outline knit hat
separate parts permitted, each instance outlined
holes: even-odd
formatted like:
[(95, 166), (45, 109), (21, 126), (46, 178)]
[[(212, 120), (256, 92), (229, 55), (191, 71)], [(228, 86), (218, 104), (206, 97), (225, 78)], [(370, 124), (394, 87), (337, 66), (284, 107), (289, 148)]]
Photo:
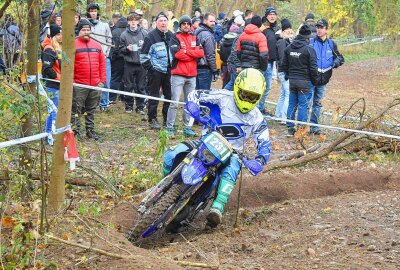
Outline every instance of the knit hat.
[(225, 18), (226, 14), (224, 12), (220, 12), (218, 15), (218, 20), (221, 20)]
[(193, 17), (191, 21), (192, 25), (193, 24), (197, 22), (201, 22), (201, 19), (198, 17)]
[(186, 22), (189, 23), (190, 27), (192, 25), (192, 21), (190, 17), (187, 15), (183, 15), (179, 20), (179, 27), (182, 23)]
[(292, 28), (292, 26), (290, 22), (287, 18), (285, 18), (281, 20), (281, 25), (282, 31), (285, 31), (287, 29)]
[(267, 7), (265, 11), (265, 16), (269, 15), (270, 14), (274, 14), (276, 15), (277, 13), (275, 8), (271, 6), (269, 7)]
[(314, 20), (315, 18), (313, 13), (308, 13), (305, 18), (305, 22), (306, 21), (310, 19)]
[(52, 38), (58, 34), (61, 33), (61, 27), (59, 25), (55, 24), (51, 24), (50, 27), (50, 37)]
[(194, 8), (194, 12), (198, 11), (198, 12), (202, 13), (201, 9), (199, 7), (195, 9)]
[(253, 16), (250, 23), (258, 27), (259, 29), (262, 25), (262, 20), (260, 16), (256, 15), (254, 16)]
[(239, 29), (240, 28), (236, 25), (234, 24), (233, 23), (229, 29), (229, 32), (236, 33), (237, 33), (237, 32)]
[(87, 27), (91, 28), (92, 26), (92, 25), (89, 21), (88, 19), (84, 18), (82, 18), (79, 22), (77, 26), (77, 29), (79, 33), (83, 27)]
[(96, 10), (100, 11), (100, 8), (98, 4), (94, 3), (90, 3), (87, 7), (87, 9), (88, 13), (90, 9), (98, 9)]
[(234, 19), (234, 23), (238, 25), (238, 26), (242, 26), (246, 23), (245, 22), (242, 16), (238, 16)]
[(316, 24), (316, 26), (321, 26), (327, 28), (328, 28), (329, 25), (326, 19), (322, 18), (323, 19), (318, 20)]
[(299, 35), (301, 35), (307, 38), (309, 38), (311, 35), (311, 31), (308, 25), (307, 24), (303, 24), (299, 30)]
[(160, 12), (156, 17), (156, 22), (159, 18), (163, 18), (163, 17), (167, 19), (168, 21), (168, 18), (164, 12)]
[(239, 10), (234, 10), (233, 13), (233, 17), (238, 17), (240, 15), (244, 15), (242, 14), (244, 13)]

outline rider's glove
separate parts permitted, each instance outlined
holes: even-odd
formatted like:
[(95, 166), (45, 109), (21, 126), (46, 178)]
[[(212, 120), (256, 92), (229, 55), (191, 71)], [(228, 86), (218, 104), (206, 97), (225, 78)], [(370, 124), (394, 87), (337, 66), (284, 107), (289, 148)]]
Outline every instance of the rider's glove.
[(243, 158), (243, 161), (245, 166), (253, 176), (255, 176), (259, 174), (263, 169), (263, 164), (260, 160), (259, 158), (258, 158), (254, 160), (247, 160), (247, 158)]

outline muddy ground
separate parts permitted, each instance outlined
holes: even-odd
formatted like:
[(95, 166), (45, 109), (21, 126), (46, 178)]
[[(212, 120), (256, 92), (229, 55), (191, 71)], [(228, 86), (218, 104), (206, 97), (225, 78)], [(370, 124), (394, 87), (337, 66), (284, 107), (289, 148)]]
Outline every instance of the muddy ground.
[[(94, 235), (93, 231), (72, 234), (70, 241), (96, 247), (124, 256), (132, 256), (136, 259), (119, 259), (90, 252), (50, 240), (47, 247), (43, 252), (45, 259), (57, 261), (60, 269), (181, 269), (177, 261), (199, 262), (222, 269), (400, 269), (400, 165), (392, 161), (381, 162), (377, 159), (372, 159), (365, 155), (343, 158), (332, 157), (302, 166), (265, 173), (257, 177), (250, 177), (245, 173), (240, 201), (239, 228), (233, 228), (237, 204), (237, 187), (232, 195), (223, 224), (213, 231), (204, 231), (202, 216), (190, 232), (161, 239), (145, 248), (133, 247), (122, 235), (135, 219), (134, 207), (136, 203), (130, 199), (114, 202), (116, 206), (102, 214), (99, 218), (73, 221), (66, 219), (54, 234), (60, 235), (77, 227), (91, 226), (104, 240)], [(395, 73), (400, 61), (398, 57), (369, 60), (346, 64), (334, 72), (324, 104), (328, 111), (335, 111), (337, 107), (346, 108), (359, 97), (365, 97), (368, 108), (371, 114), (395, 97), (399, 97), (399, 93), (390, 88), (387, 81), (396, 80)], [(125, 116), (125, 123), (109, 121), (124, 111), (121, 103), (108, 114), (98, 115), (102, 128), (99, 133), (104, 138), (97, 144), (88, 144), (85, 164), (95, 167), (102, 159), (104, 168), (117, 164), (128, 163), (125, 159), (127, 148), (138, 144), (138, 140), (132, 141), (131, 136), (141, 129), (152, 142), (156, 135), (145, 128), (145, 122), (132, 122), (132, 116)], [(276, 146), (272, 158), (276, 160), (281, 156), (298, 149), (298, 143), (285, 137), (285, 128), (277, 123), (270, 123), (271, 139)], [(159, 162), (150, 158), (139, 164), (144, 171), (150, 163)], [(271, 99), (276, 101), (278, 94), (278, 84), (274, 84)], [(328, 141), (338, 134), (327, 134)], [(150, 148), (142, 151), (155, 152)], [(179, 142), (179, 137), (170, 143)], [(188, 265), (183, 269), (194, 269)], [(124, 133), (127, 128), (130, 133)]]

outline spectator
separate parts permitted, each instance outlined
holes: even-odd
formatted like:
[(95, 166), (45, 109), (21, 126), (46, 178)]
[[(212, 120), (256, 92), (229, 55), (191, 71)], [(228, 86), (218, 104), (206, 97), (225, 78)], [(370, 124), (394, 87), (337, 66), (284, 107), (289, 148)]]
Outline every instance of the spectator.
[(58, 25), (59, 26), (63, 25), (62, 24), (62, 18), (61, 13), (57, 13), (53, 16), (55, 17), (54, 19), (54, 23)]
[(76, 12), (74, 18), (75, 33), (75, 37), (77, 37), (79, 33), (78, 29), (78, 25), (81, 18), (80, 13), (78, 12)]
[[(308, 45), (309, 38), (311, 34), (311, 31), (307, 25), (303, 25), (300, 29), (299, 34), (295, 38), (292, 44), (289, 45), (284, 51), (282, 68), (286, 77), (285, 79), (289, 79), (289, 86), (290, 90), (287, 117), (290, 120), (295, 120), (296, 111), (298, 110), (297, 121), (307, 122), (309, 106), (312, 97), (312, 93), (311, 89), (312, 85), (317, 80), (317, 62), (315, 50)], [(293, 136), (296, 131), (294, 123), (287, 122), (288, 132), (288, 136)]]
[[(197, 72), (197, 59), (204, 57), (204, 50), (200, 48), (196, 40), (196, 38), (190, 30), (191, 24), (191, 20), (189, 16), (185, 15), (179, 19), (179, 28), (177, 33), (171, 37), (170, 43), (170, 47), (173, 58), (172, 64), (171, 77), (172, 101), (179, 101), (182, 91), (184, 92), (184, 99), (186, 102), (189, 93), (195, 89)], [(178, 105), (177, 103), (171, 103), (167, 115), (167, 128), (171, 136), (174, 134), (174, 126), (176, 118), (176, 113)], [(196, 136), (196, 133), (192, 130), (190, 122), (190, 116), (185, 110), (183, 113), (183, 134), (186, 136)]]
[(140, 25), (142, 28), (143, 29), (147, 31), (149, 30), (149, 25), (148, 20), (144, 19), (142, 19), (140, 23)]
[[(101, 43), (102, 50), (106, 58), (106, 77), (107, 79), (105, 85), (106, 89), (110, 87), (111, 71), (111, 62), (109, 57), (110, 45), (112, 41), (112, 37), (111, 30), (108, 23), (103, 22), (99, 19), (100, 13), (100, 8), (98, 4), (93, 3), (88, 5), (87, 10), (87, 14), (89, 21), (93, 24), (92, 31), (93, 36), (94, 34), (94, 39)], [(107, 111), (109, 104), (109, 92), (102, 92), (100, 100), (100, 111)]]
[[(123, 81), (126, 92), (132, 93), (134, 92), (138, 94), (145, 95), (145, 83), (146, 73), (140, 62), (140, 54), (147, 32), (139, 26), (140, 18), (137, 14), (133, 13), (127, 17), (129, 27), (121, 34), (119, 46), (125, 62), (124, 69)], [(136, 112), (141, 115), (145, 115), (144, 108), (145, 104), (143, 98), (136, 97)], [(125, 103), (125, 112), (130, 113), (132, 112), (134, 103), (134, 98), (130, 96), (124, 97)]]
[[(62, 38), (61, 27), (56, 24), (52, 24), (50, 27), (50, 38), (46, 38), (42, 45), (43, 49), (42, 54), (42, 74), (43, 78), (46, 78), (60, 81), (61, 77), (61, 64), (60, 62), (62, 58)], [(48, 96), (53, 102), (58, 109), (59, 92), (60, 86), (59, 82), (46, 81), (46, 88)], [(55, 131), (55, 125), (57, 113), (56, 111), (49, 110), (49, 114), (46, 120), (45, 132), (49, 132)], [(53, 145), (54, 140), (51, 135), (47, 138), (49, 145)]]
[(292, 29), (292, 26), (289, 20), (285, 18), (281, 22), (281, 32), (278, 39), (277, 44), (277, 55), (278, 73), (279, 79), (281, 83), (280, 95), (277, 104), (275, 112), (275, 116), (279, 118), (287, 119), (287, 113), (289, 98), (289, 80), (285, 80), (285, 74), (283, 68), (283, 61), (284, 51), (288, 45), (292, 42), (294, 37), (294, 33)]
[[(128, 25), (126, 18), (122, 17), (122, 14), (118, 12), (112, 15), (112, 20), (114, 20), (114, 26), (112, 32), (112, 42), (114, 46), (110, 50), (109, 54), (111, 62), (111, 73), (110, 88), (116, 90), (124, 91), (124, 84), (120, 82), (122, 82), (124, 71), (124, 62), (125, 64), (124, 58), (120, 50), (121, 49), (120, 40), (121, 35), (126, 29)], [(115, 104), (117, 100), (118, 95), (114, 93), (109, 93), (109, 104)], [(121, 99), (123, 98), (121, 95)]]
[(242, 16), (237, 16), (234, 20), (234, 24), (238, 26), (238, 27), (242, 27), (242, 29), (245, 25), (245, 22)]
[(155, 29), (156, 29), (156, 16), (152, 16), (152, 23), (149, 29), (149, 32)]
[(228, 68), (228, 60), (231, 53), (232, 46), (234, 41), (237, 36), (237, 32), (239, 28), (238, 26), (234, 25), (232, 25), (230, 31), (226, 34), (224, 36), (220, 49), (220, 55), (222, 62), (222, 68), (221, 70), (223, 82), (223, 88), (226, 86), (230, 79), (231, 75), (230, 76), (230, 71)]
[(265, 20), (263, 34), (267, 37), (267, 42), (269, 55), (268, 62), (268, 66), (264, 74), (266, 82), (266, 88), (260, 101), (258, 105), (259, 110), (264, 114), (268, 114), (265, 108), (265, 102), (268, 96), (271, 89), (273, 70), (274, 63), (276, 59), (276, 47), (277, 37), (276, 39), (277, 23), (276, 18), (277, 14), (274, 7), (267, 7), (265, 13), (265, 17), (264, 15)]
[(226, 14), (224, 12), (220, 12), (218, 16), (218, 19), (215, 25), (214, 30), (214, 38), (216, 43), (219, 44), (220, 41), (222, 40), (223, 36), (224, 35), (222, 30), (224, 22), (225, 16)]
[(204, 15), (204, 19), (203, 23), (200, 23), (200, 26), (195, 33), (197, 37), (197, 43), (201, 45), (204, 50), (205, 56), (199, 60), (197, 64), (198, 72), (196, 83), (196, 89), (211, 89), (211, 82), (216, 80), (218, 77), (218, 72), (216, 64), (216, 50), (215, 43), (214, 34), (213, 30), (215, 25), (215, 15), (211, 13), (207, 13)]
[[(321, 110), (322, 106), (322, 101), (326, 91), (326, 87), (332, 75), (332, 69), (340, 66), (344, 63), (344, 59), (342, 55), (338, 50), (337, 44), (332, 40), (327, 37), (328, 31), (328, 23), (325, 19), (321, 19), (316, 23), (317, 31), (317, 37), (310, 40), (310, 45), (315, 49), (317, 57), (318, 73), (318, 79), (312, 88), (313, 98), (313, 103), (311, 116), (310, 121), (311, 123), (318, 124)], [(316, 134), (320, 134), (320, 131), (319, 127), (311, 126), (311, 133)]]
[(170, 30), (170, 31), (175, 33), (178, 29), (179, 25), (178, 25), (179, 23), (177, 19), (175, 17), (173, 12), (172, 11), (168, 11), (167, 13), (168, 21), (168, 30)]
[(5, 55), (5, 65), (11, 69), (16, 63), (18, 59), (21, 47), (22, 38), (22, 34), (18, 26), (14, 22), (13, 17), (8, 13), (5, 17), (5, 23), (3, 28), (0, 32), (0, 36), (2, 36), (3, 40), (3, 48)]
[[(226, 84), (224, 88), (231, 91), (233, 90), (234, 83), (237, 75), (241, 72), (241, 64), (239, 58), (238, 60), (237, 52), (237, 48), (238, 40), (240, 36), (243, 32), (242, 28), (237, 28), (237, 35), (233, 42), (230, 55), (229, 54), (228, 60), (228, 64), (227, 66), (230, 73), (230, 79), (228, 83)], [(231, 27), (231, 31), (232, 31), (232, 27), (237, 27), (236, 25), (232, 25)]]
[(317, 29), (315, 21), (315, 18), (313, 13), (310, 13), (306, 15), (304, 24), (307, 24), (309, 27), (311, 31), (311, 38), (315, 38), (317, 35)]
[(191, 31), (194, 33), (197, 29), (198, 28), (201, 21), (202, 20), (198, 17), (194, 17), (193, 16), (192, 21)]
[[(140, 58), (144, 68), (148, 71), (149, 91), (150, 96), (156, 97), (160, 97), (160, 86), (162, 89), (164, 98), (171, 100), (171, 86), (170, 82), (171, 58), (169, 44), (172, 32), (167, 29), (168, 19), (166, 15), (161, 12), (156, 16), (156, 29), (152, 30), (147, 36), (142, 47)], [(149, 127), (153, 129), (160, 129), (161, 127), (157, 120), (157, 113), (158, 101), (154, 100), (148, 100), (148, 117)], [(168, 102), (164, 102), (162, 110), (164, 127), (166, 124), (167, 114), (170, 103)]]
[[(106, 80), (106, 62), (101, 45), (97, 42), (90, 38), (91, 30), (91, 23), (86, 19), (81, 19), (78, 26), (79, 33), (78, 38), (75, 39), (75, 46), (76, 50), (75, 54), (74, 75), (74, 82), (91, 86), (104, 87)], [(80, 129), (81, 125), (80, 118), (83, 112), (85, 113), (85, 117), (86, 137), (96, 139), (97, 141), (98, 137), (94, 129), (95, 108), (99, 105), (99, 100), (100, 96), (99, 91), (81, 87), (74, 86), (73, 93), (72, 111), (71, 120), (74, 132), (77, 137), (81, 137)]]
[(200, 18), (200, 22), (204, 22), (203, 21), (204, 18), (201, 10), (198, 6), (194, 11), (194, 17)]
[[(239, 10), (234, 10), (232, 14), (233, 14), (231, 18), (227, 23), (227, 28), (230, 29), (230, 28), (233, 24), (236, 18), (240, 16), (243, 21), (244, 21), (243, 18), (243, 12), (242, 12)], [(243, 26), (245, 23), (246, 22), (243, 22)], [(242, 25), (238, 25), (239, 27)], [(238, 20), (240, 20), (239, 18)]]
[(245, 27), (244, 32), (239, 38), (237, 45), (237, 51), (238, 59), (240, 60), (242, 69), (249, 68), (254, 68), (264, 72), (267, 67), (268, 59), (268, 50), (266, 37), (261, 33), (260, 28), (262, 24), (260, 16), (255, 16), (251, 19), (251, 23)]
[(245, 16), (244, 21), (245, 19), (245, 25), (247, 25), (251, 23), (251, 20), (254, 15), (252, 10), (246, 10), (244, 14)]

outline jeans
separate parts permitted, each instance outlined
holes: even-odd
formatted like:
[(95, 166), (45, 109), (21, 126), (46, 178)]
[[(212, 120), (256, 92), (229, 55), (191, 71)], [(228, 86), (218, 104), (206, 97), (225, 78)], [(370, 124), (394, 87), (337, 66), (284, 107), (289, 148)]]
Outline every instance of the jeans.
[[(110, 58), (107, 57), (106, 60), (106, 81), (105, 88), (110, 88), (111, 72), (111, 65)], [(101, 92), (100, 103), (100, 107), (103, 108), (107, 108), (109, 105), (109, 92), (103, 92), (105, 91)]]
[(265, 70), (264, 75), (266, 83), (266, 89), (263, 94), (257, 106), (261, 112), (265, 111), (265, 102), (270, 92), (271, 88), (272, 80), (273, 66), (274, 62), (270, 62), (269, 60), (268, 65), (266, 71)]
[[(195, 89), (196, 77), (188, 77), (177, 75), (171, 75), (171, 100), (175, 101), (179, 101), (182, 91), (184, 92), (184, 98), (185, 103), (189, 94), (191, 92)], [(178, 104), (176, 103), (171, 103), (168, 110), (167, 117), (167, 129), (173, 129), (174, 123), (175, 125), (176, 115)], [(185, 127), (189, 127), (190, 120), (190, 116), (184, 109), (183, 114), (183, 124)]]
[(276, 108), (275, 115), (276, 117), (286, 119), (287, 117), (287, 113), (289, 101), (289, 80), (285, 80), (285, 73), (283, 72), (279, 72), (278, 75), (281, 82), (281, 85), (280, 94)]
[[(313, 103), (312, 108), (310, 122), (313, 123), (318, 124), (319, 122), (320, 115), (322, 106), (322, 100), (325, 94), (327, 85), (325, 84), (326, 85), (314, 86), (311, 87), (311, 91), (313, 95), (312, 100), (313, 98)], [(319, 127), (311, 126), (311, 132), (315, 132), (319, 131)]]
[[(54, 130), (55, 130), (55, 123), (57, 115), (57, 113), (55, 112), (49, 112), (49, 114), (46, 120), (46, 123), (45, 132), (50, 132)], [(59, 96), (59, 89), (55, 88), (46, 87), (47, 93), (49, 98), (53, 101), (54, 105), (58, 108)]]
[[(111, 71), (110, 88), (116, 90), (124, 91), (124, 85), (125, 84), (121, 83), (123, 77), (124, 71), (124, 62), (125, 62), (123, 58), (118, 58), (120, 59), (113, 60), (111, 64)], [(118, 94), (112, 93), (110, 93), (109, 96), (110, 101), (116, 101), (117, 99)]]
[[(306, 89), (302, 90), (294, 91), (290, 90), (289, 99), (288, 109), (287, 114), (287, 118), (290, 120), (296, 120), (296, 112), (298, 109), (298, 114), (297, 119), (298, 121), (307, 122), (308, 118), (308, 113), (310, 106), (311, 108), (312, 91), (309, 89)], [(287, 126), (288, 128), (292, 128), (296, 125), (293, 123), (287, 122)], [(310, 84), (311, 86), (311, 81)]]
[(198, 68), (198, 74), (196, 78), (196, 89), (208, 90), (211, 89), (212, 76), (212, 72), (211, 69), (205, 68)]
[(230, 72), (230, 79), (228, 83), (224, 86), (224, 89), (228, 90), (233, 91), (233, 88), (236, 77), (237, 76), (236, 71), (236, 65), (232, 64), (228, 64), (228, 69)]

